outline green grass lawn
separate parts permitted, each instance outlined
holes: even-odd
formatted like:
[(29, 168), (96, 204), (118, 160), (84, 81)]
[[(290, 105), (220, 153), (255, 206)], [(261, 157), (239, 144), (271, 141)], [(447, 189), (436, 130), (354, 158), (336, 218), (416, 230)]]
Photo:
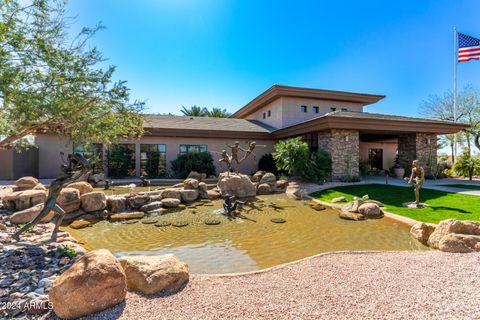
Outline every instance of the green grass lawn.
[(414, 200), (414, 193), (412, 187), (403, 187), (387, 185), (369, 184), (371, 185), (357, 185), (338, 187), (314, 192), (311, 196), (323, 201), (329, 202), (336, 197), (345, 196), (348, 201), (352, 200), (354, 196), (361, 197), (367, 193), (371, 199), (381, 201), (385, 206), (385, 211), (411, 218), (419, 221), (437, 223), (442, 220), (451, 218), (461, 220), (480, 220), (480, 197), (477, 196), (451, 193), (428, 189), (421, 189), (420, 194), (421, 201), (430, 205), (426, 208), (420, 209), (410, 209), (402, 207), (402, 203)]
[(438, 185), (441, 186), (451, 187), (458, 188), (472, 190), (480, 190), (480, 185), (476, 185), (458, 184), (446, 184), (442, 185)]

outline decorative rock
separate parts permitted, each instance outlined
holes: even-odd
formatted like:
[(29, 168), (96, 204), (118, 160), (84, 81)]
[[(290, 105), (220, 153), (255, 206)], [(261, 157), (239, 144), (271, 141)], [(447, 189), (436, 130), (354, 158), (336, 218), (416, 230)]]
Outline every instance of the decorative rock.
[(315, 203), (315, 202), (310, 204), (311, 208), (317, 211), (327, 210), (326, 209), (326, 207), (319, 203)]
[[(43, 208), (45, 204), (42, 203), (35, 206), (15, 213), (10, 216), (10, 222), (14, 223), (15, 224), (27, 223), (33, 220), (40, 212)], [(44, 222), (48, 222), (52, 220), (55, 215), (55, 213), (51, 211), (51, 212), (46, 215), (41, 221)]]
[(286, 180), (280, 180), (276, 181), (276, 189), (283, 190), (287, 188), (288, 186), (288, 181)]
[(8, 209), (13, 210), (22, 210), (30, 208), (40, 203), (44, 203), (47, 197), (47, 193), (42, 190), (27, 190), (21, 191), (13, 192), (3, 197), (4, 202), (5, 202)]
[(363, 203), (363, 201), (358, 199), (357, 199), (348, 203), (342, 207), (342, 211), (358, 213), (359, 206), (360, 207)]
[(417, 240), (426, 245), (428, 244), (428, 240), (431, 234), (434, 232), (436, 225), (429, 223), (418, 222), (412, 226), (410, 230), (410, 234)]
[(80, 229), (85, 228), (91, 226), (91, 222), (87, 220), (80, 219), (72, 222), (69, 226), (70, 228), (75, 229)]
[(97, 173), (99, 174), (94, 174), (90, 175), (89, 180), (88, 178), (89, 182), (90, 182), (96, 185), (97, 185), (102, 182), (105, 182), (106, 178), (104, 173)]
[(378, 205), (380, 207), (384, 207), (384, 204), (382, 202), (375, 200), (369, 199), (371, 200), (367, 200), (363, 202), (366, 203), (374, 203)]
[(4, 198), (6, 196), (14, 192), (13, 189), (14, 188), (8, 187), (4, 187), (6, 188), (1, 187), (3, 188), (0, 188), (0, 200)]
[(157, 227), (166, 227), (171, 225), (171, 222), (165, 221), (162, 221), (158, 222), (154, 225)]
[(137, 209), (146, 204), (150, 202), (150, 196), (146, 195), (136, 195), (138, 196), (130, 197), (128, 198), (128, 202), (131, 208)]
[(181, 198), (183, 202), (190, 202), (194, 201), (198, 198), (199, 194), (199, 193), (198, 189), (188, 189), (184, 190), (180, 190)]
[(127, 290), (125, 274), (119, 262), (108, 250), (100, 249), (88, 253), (81, 257), (66, 271), (56, 278), (49, 295), (55, 314), (60, 318), (72, 319), (88, 315), (111, 307), (125, 300)]
[(148, 215), (156, 216), (157, 215), (162, 215), (168, 212), (168, 209), (162, 208), (158, 208), (160, 209), (153, 210), (146, 212)]
[(131, 220), (126, 220), (121, 223), (123, 224), (134, 224), (140, 221), (140, 219), (129, 219)]
[(32, 189), (39, 183), (38, 179), (35, 178), (30, 176), (26, 176), (19, 179), (15, 182), (15, 186), (22, 189)]
[(445, 236), (440, 240), (438, 245), (440, 250), (446, 252), (461, 253), (476, 252), (480, 252), (480, 235), (461, 234), (451, 233)]
[(234, 196), (242, 198), (245, 197), (252, 197), (256, 195), (256, 189), (254, 185), (250, 180), (248, 176), (243, 174), (236, 174), (225, 172), (220, 174), (218, 182), (218, 186), (223, 196)]
[(47, 189), (42, 183), (38, 183), (33, 189), (34, 190), (41, 190), (46, 191)]
[(81, 202), (80, 197), (80, 192), (78, 189), (74, 188), (67, 187), (67, 188), (62, 189), (59, 196), (58, 195), (57, 202), (59, 206), (67, 213), (71, 213), (76, 211), (80, 209)]
[(126, 198), (123, 196), (110, 196), (112, 197), (107, 197), (107, 206), (110, 212), (115, 213), (124, 211), (126, 207)]
[(173, 222), (171, 225), (175, 227), (183, 227), (188, 226), (188, 222), (184, 221), (180, 221), (176, 222)]
[(215, 190), (209, 190), (208, 189), (207, 194), (208, 199), (212, 200), (220, 198), (221, 196), (220, 192), (219, 192)]
[(365, 220), (365, 215), (360, 213), (351, 212), (347, 211), (340, 211), (339, 213), (339, 217), (343, 219), (350, 220), (354, 220), (356, 221), (361, 220)]
[(444, 220), (439, 223), (435, 230), (430, 236), (428, 240), (428, 245), (433, 248), (438, 249), (440, 240), (448, 234), (453, 233), (461, 234), (480, 235), (480, 222), (467, 221), (463, 221), (451, 219), (447, 219), (449, 220)]
[(379, 218), (383, 217), (383, 213), (379, 206), (375, 203), (362, 203), (358, 208), (358, 212), (366, 215), (366, 217), (371, 219), (374, 218)]
[(148, 212), (162, 208), (162, 202), (160, 201), (156, 201), (154, 202), (153, 202), (146, 204), (141, 207), (140, 206), (140, 211), (147, 212)]
[(79, 182), (76, 182), (69, 185), (68, 184), (68, 188), (73, 188), (78, 190), (81, 196), (82, 195), (86, 193), (89, 193), (93, 191), (93, 189), (92, 185), (87, 182), (83, 181)]
[(207, 192), (208, 188), (207, 184), (203, 182), (201, 182), (198, 184), (198, 188), (200, 192)]
[(5, 224), (1, 223), (0, 224), (0, 231), (6, 231), (7, 230), (7, 226)]
[(257, 190), (258, 195), (264, 195), (273, 193), (271, 186), (268, 183), (258, 184), (258, 192)]
[(183, 183), (183, 188), (186, 189), (198, 189), (199, 183), (199, 181), (195, 179), (191, 178), (187, 178)]
[(271, 222), (279, 224), (281, 223), (285, 223), (286, 221), (285, 219), (279, 218), (273, 218), (272, 217)]
[(420, 209), (428, 207), (428, 205), (424, 203), (408, 202), (404, 203), (403, 202), (402, 206), (407, 208), (414, 209)]
[(181, 190), (177, 189), (170, 188), (168, 189), (163, 190), (162, 195), (162, 199), (170, 198), (174, 198), (180, 200), (181, 198), (180, 191)]
[(267, 172), (269, 173), (265, 173), (261, 179), (260, 178), (260, 182), (259, 180), (260, 185), (263, 184), (267, 184), (272, 188), (274, 188), (276, 185), (276, 179), (275, 174)]
[(97, 211), (106, 208), (107, 204), (106, 203), (106, 197), (104, 193), (100, 191), (95, 191), (97, 192), (84, 193), (86, 194), (81, 195), (81, 206), (84, 211), (89, 212)]
[(333, 203), (347, 202), (346, 198), (343, 196), (335, 198), (334, 198), (330, 201)]
[(187, 179), (194, 179), (198, 181), (199, 182), (204, 181), (202, 180), (206, 179), (206, 174), (204, 173), (199, 173), (195, 171), (191, 171), (188, 176)]
[(158, 222), (158, 219), (152, 218), (148, 219), (145, 219), (141, 220), (141, 223), (144, 224), (154, 224)]
[(126, 212), (124, 213), (120, 213), (114, 214), (109, 217), (111, 219), (109, 220), (115, 221), (127, 219), (138, 219), (142, 218), (145, 214), (144, 212)]
[(120, 262), (126, 275), (128, 289), (140, 292), (147, 295), (153, 294), (161, 291), (169, 293), (174, 293), (183, 287), (189, 281), (189, 272), (187, 264), (181, 261), (172, 254), (153, 256), (131, 256), (121, 257)]
[(254, 182), (260, 182), (260, 181), (265, 173), (264, 171), (258, 171), (252, 176), (251, 181)]
[(205, 220), (204, 224), (205, 223), (207, 225), (218, 225), (222, 222), (218, 220), (208, 219), (210, 220)]
[(166, 199), (162, 199), (162, 202), (161, 200), (163, 206), (169, 208), (173, 208), (178, 207), (179, 203), (180, 205), (180, 200), (175, 198), (164, 198)]

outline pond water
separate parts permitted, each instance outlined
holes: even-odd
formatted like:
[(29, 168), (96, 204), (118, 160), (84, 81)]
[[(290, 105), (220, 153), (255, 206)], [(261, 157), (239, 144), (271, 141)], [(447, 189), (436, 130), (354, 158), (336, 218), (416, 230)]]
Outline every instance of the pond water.
[[(409, 235), (409, 225), (387, 218), (363, 221), (349, 221), (340, 219), (334, 209), (319, 211), (312, 210), (305, 201), (294, 201), (283, 195), (259, 196), (260, 202), (243, 206), (240, 213), (249, 220), (238, 218), (231, 220), (220, 214), (222, 205), (220, 200), (153, 218), (149, 217), (132, 224), (125, 224), (118, 222), (101, 221), (88, 228), (76, 230), (65, 228), (88, 249), (107, 248), (117, 256), (140, 254), (160, 254), (173, 253), (189, 265), (191, 272), (199, 274), (231, 273), (258, 270), (297, 260), (323, 252), (345, 250), (429, 250)], [(152, 219), (161, 222), (188, 222), (188, 226), (180, 227), (169, 226), (161, 227), (141, 222), (153, 222)], [(216, 225), (206, 225), (205, 220), (217, 220), (222, 223)], [(271, 218), (283, 218), (286, 223), (272, 223)]]

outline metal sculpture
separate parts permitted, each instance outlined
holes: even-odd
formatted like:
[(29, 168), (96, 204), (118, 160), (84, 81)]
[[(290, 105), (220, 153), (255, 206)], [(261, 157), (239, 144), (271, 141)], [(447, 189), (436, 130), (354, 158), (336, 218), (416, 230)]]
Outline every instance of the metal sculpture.
[(12, 236), (17, 240), (19, 240), (20, 235), (27, 230), (34, 227), (45, 217), (52, 211), (53, 211), (57, 214), (54, 219), (55, 221), (55, 227), (52, 233), (51, 239), (54, 241), (56, 240), (59, 227), (65, 216), (65, 212), (56, 202), (59, 195), (62, 189), (72, 183), (75, 182), (84, 180), (85, 177), (92, 172), (92, 167), (89, 161), (80, 154), (68, 154), (68, 165), (62, 165), (61, 168), (63, 174), (53, 180), (49, 187), (48, 196), (43, 208), (37, 216), (32, 221), (25, 225)]
[[(224, 149), (220, 154), (221, 158), (218, 163), (222, 163), (226, 164), (227, 170), (228, 172), (232, 171), (232, 165), (234, 160), (236, 163), (236, 173), (238, 174), (240, 170), (240, 165), (248, 158), (252, 155), (254, 160), (256, 159), (256, 155), (252, 151), (258, 146), (255, 141), (250, 142), (247, 149), (241, 148), (239, 142), (235, 141), (234, 145), (226, 145), (231, 149), (231, 153), (230, 157)], [(243, 158), (239, 159), (239, 150), (245, 152)], [(262, 147), (266, 147), (263, 144)]]
[(226, 196), (225, 200), (224, 201), (223, 207), (226, 215), (232, 217), (234, 216), (234, 213), (238, 205), (242, 205), (246, 203), (245, 202), (237, 200), (235, 200), (232, 204), (232, 201), (235, 197)]
[(412, 170), (410, 178), (409, 177), (408, 183), (413, 185), (414, 187), (415, 199), (415, 204), (418, 206), (420, 203), (420, 189), (423, 185), (425, 177), (424, 169), (421, 167), (418, 160), (414, 160), (412, 163)]

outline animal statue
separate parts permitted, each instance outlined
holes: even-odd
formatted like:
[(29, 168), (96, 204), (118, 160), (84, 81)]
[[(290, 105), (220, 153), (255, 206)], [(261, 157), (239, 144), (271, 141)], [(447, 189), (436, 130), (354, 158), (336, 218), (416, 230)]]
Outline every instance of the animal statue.
[(234, 213), (238, 205), (242, 205), (246, 203), (245, 202), (237, 200), (235, 200), (232, 204), (232, 201), (235, 197), (226, 196), (225, 200), (224, 201), (223, 207), (226, 215), (231, 217), (234, 216)]
[(51, 240), (56, 241), (58, 229), (65, 216), (65, 212), (56, 202), (59, 195), (62, 189), (72, 183), (75, 182), (84, 180), (85, 177), (92, 172), (92, 167), (89, 161), (80, 154), (77, 153), (68, 155), (68, 165), (61, 165), (62, 174), (54, 180), (52, 182), (49, 187), (48, 196), (40, 213), (30, 222), (25, 225), (12, 236), (17, 240), (19, 240), (20, 235), (27, 230), (34, 227), (46, 216), (53, 210), (57, 215), (54, 217), (55, 227), (52, 233)]

